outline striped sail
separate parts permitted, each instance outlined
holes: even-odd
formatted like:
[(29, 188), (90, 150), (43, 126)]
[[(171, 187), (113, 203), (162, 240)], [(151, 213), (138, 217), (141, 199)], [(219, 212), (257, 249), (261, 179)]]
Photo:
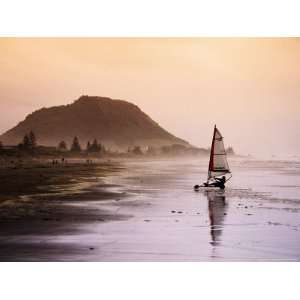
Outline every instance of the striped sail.
[(226, 153), (224, 145), (223, 138), (219, 130), (218, 130), (215, 125), (214, 130), (214, 132), (212, 142), (210, 157), (208, 172), (208, 180), (209, 180), (215, 177), (222, 176), (228, 173), (230, 173), (229, 166), (227, 160)]

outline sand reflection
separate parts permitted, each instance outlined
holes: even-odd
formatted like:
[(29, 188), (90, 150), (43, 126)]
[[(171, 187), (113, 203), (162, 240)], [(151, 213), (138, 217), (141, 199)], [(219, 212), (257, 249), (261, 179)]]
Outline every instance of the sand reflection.
[(214, 191), (207, 191), (206, 194), (208, 202), (209, 217), (210, 223), (210, 229), (211, 241), (210, 243), (214, 246), (220, 245), (223, 226), (224, 219), (226, 214), (226, 200), (224, 192)]

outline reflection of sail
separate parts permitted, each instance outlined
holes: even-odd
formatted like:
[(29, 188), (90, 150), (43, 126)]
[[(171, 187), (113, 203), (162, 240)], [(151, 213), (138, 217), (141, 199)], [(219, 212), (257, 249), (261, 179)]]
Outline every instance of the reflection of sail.
[(225, 196), (223, 192), (212, 191), (208, 191), (210, 192), (207, 192), (208, 206), (209, 212), (210, 226), (211, 242), (212, 245), (217, 245), (220, 241), (221, 236), (222, 232), (222, 225), (224, 220), (226, 207)]

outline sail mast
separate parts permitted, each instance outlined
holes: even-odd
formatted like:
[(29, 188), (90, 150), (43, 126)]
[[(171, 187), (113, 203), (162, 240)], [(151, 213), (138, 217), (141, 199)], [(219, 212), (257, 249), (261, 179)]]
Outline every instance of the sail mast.
[(210, 154), (210, 158), (208, 170), (208, 177), (207, 181), (209, 180), (211, 176), (210, 177), (210, 173), (214, 168), (214, 148), (215, 140), (216, 130), (216, 126), (215, 124), (214, 129), (212, 141)]

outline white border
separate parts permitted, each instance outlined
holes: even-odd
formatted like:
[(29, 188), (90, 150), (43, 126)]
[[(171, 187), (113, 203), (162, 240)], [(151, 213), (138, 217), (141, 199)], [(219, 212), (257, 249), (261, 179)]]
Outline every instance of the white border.
[[(209, 299), (241, 299), (245, 300), (262, 299), (290, 299), (298, 299), (299, 265), (288, 263), (156, 263), (70, 263), (66, 264), (60, 263), (36, 263), (10, 264), (2, 263), (0, 272), (1, 292), (3, 299), (52, 299), (106, 299), (141, 299), (145, 300), (164, 299), (186, 299), (190, 300)], [(288, 275), (289, 281), (285, 280)]]
[[(126, 36), (130, 37), (195, 36), (296, 36), (300, 34), (299, 1), (261, 1), (257, 0), (247, 1), (228, 0), (192, 1), (161, 0), (157, 1), (126, 0), (92, 1), (68, 1), (0, 0), (0, 36), (36, 36), (45, 37), (49, 36), (68, 37), (90, 36), (113, 37)], [(48, 264), (41, 263), (11, 264), (1, 263), (0, 269), (1, 295), (2, 299), (73, 299), (141, 299), (145, 300), (150, 299), (237, 299), (298, 299), (299, 264), (283, 263), (152, 263), (112, 263)]]
[(207, 1), (195, 0), (154, 0), (150, 1), (142, 0), (111, 0), (107, 1), (99, 0), (72, 1), (62, 0), (43, 1), (39, 0), (9, 0), (1, 1), (0, 8), (0, 36), (35, 36), (42, 37), (49, 36), (62, 37), (67, 36), (71, 37), (86, 36), (117, 37), (121, 36), (136, 37), (156, 37), (167, 36), (171, 37), (184, 36), (262, 36), (296, 36), (300, 34), (299, 20), (300, 2), (293, 0), (278, 1), (262, 0), (247, 1), (243, 0), (211, 0)]

